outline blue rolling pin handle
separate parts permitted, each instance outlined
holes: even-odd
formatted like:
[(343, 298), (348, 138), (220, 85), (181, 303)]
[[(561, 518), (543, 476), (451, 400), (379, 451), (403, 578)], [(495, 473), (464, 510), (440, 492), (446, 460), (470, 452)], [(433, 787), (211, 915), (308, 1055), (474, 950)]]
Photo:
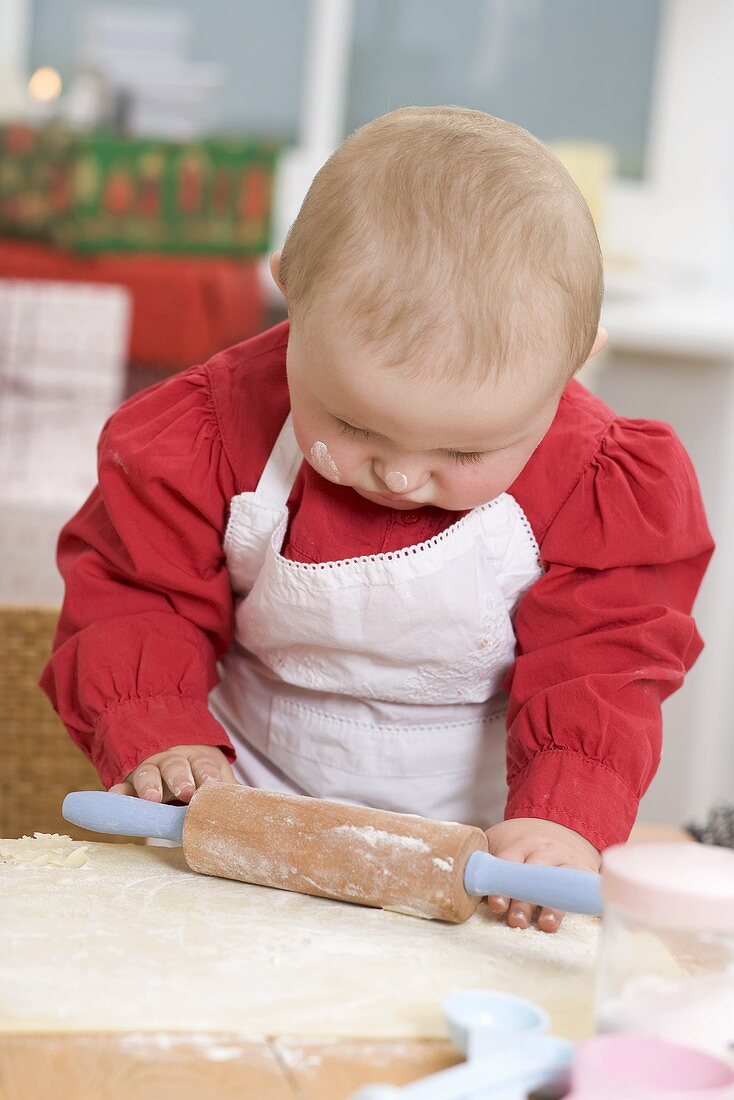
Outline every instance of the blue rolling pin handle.
[(602, 914), (601, 876), (594, 872), (508, 861), (481, 852), (475, 852), (470, 856), (465, 870), (464, 883), (467, 894), (478, 896), (499, 895), (542, 906), (570, 912), (598, 915)]
[(166, 839), (181, 845), (185, 815), (188, 807), (156, 803), (136, 797), (97, 791), (83, 791), (67, 794), (62, 805), (62, 814), (65, 820), (83, 828), (100, 833)]

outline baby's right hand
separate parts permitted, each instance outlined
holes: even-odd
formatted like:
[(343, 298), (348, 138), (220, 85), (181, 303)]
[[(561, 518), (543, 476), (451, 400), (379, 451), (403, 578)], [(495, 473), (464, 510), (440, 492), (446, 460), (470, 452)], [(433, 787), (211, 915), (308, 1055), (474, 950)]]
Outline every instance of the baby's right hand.
[(136, 796), (156, 802), (177, 800), (188, 803), (198, 787), (202, 786), (208, 778), (229, 783), (237, 783), (231, 767), (222, 751), (216, 747), (203, 745), (183, 745), (170, 748), (143, 760), (123, 781), (111, 787), (110, 793)]

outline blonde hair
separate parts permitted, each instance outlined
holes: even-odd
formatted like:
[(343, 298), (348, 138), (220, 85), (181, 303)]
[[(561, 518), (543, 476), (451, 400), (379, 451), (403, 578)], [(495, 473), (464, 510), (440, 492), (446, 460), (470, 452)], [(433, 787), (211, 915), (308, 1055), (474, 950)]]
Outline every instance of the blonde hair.
[[(361, 338), (410, 370), (457, 370), (467, 378), (479, 367), (480, 379), (498, 372), (509, 362), (530, 354), (570, 378), (588, 357), (597, 332), (603, 286), (600, 247), (588, 207), (563, 165), (540, 141), (518, 126), (472, 109), (445, 106), (401, 108), (360, 127), (340, 146), (316, 175), (283, 247), (279, 272), (294, 322), (307, 317), (309, 308), (327, 289), (340, 291), (339, 314)], [(429, 364), (421, 356), (430, 344), (434, 358)], [(437, 341), (443, 341), (440, 364), (435, 360)]]

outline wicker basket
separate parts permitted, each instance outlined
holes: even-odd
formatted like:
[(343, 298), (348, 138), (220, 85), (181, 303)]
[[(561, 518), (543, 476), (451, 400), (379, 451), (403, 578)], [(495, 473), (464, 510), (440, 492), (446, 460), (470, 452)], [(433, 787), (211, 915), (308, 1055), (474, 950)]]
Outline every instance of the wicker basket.
[(0, 783), (0, 837), (16, 837), (35, 832), (64, 833), (77, 839), (100, 840), (100, 836), (72, 826), (62, 819), (60, 808), (65, 794), (72, 790), (103, 789), (93, 766), (72, 741), (37, 682), (49, 654), (58, 614), (56, 609), (29, 607), (0, 607), (0, 748), (2, 767)]

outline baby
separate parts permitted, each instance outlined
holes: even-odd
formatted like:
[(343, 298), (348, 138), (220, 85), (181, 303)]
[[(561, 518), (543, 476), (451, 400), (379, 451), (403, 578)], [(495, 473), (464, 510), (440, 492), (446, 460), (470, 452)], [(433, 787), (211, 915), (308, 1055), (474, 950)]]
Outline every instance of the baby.
[[(603, 847), (626, 839), (660, 758), (661, 701), (679, 686), (702, 646), (689, 612), (712, 549), (694, 472), (672, 430), (662, 423), (620, 418), (572, 378), (601, 346), (602, 263), (594, 226), (580, 193), (556, 158), (526, 131), (477, 111), (440, 107), (399, 109), (364, 126), (345, 141), (316, 177), (272, 271), (288, 302), (290, 320), (132, 398), (106, 424), (99, 447), (99, 486), (62, 532), (58, 556), (67, 591), (53, 656), (41, 681), (69, 730), (111, 790), (150, 799), (186, 801), (209, 778), (477, 824), (487, 829), (491, 852), (506, 859), (597, 870)], [(531, 924), (533, 908), (507, 897), (489, 901), (516, 928)], [(542, 909), (537, 926), (554, 932), (563, 914)]]

